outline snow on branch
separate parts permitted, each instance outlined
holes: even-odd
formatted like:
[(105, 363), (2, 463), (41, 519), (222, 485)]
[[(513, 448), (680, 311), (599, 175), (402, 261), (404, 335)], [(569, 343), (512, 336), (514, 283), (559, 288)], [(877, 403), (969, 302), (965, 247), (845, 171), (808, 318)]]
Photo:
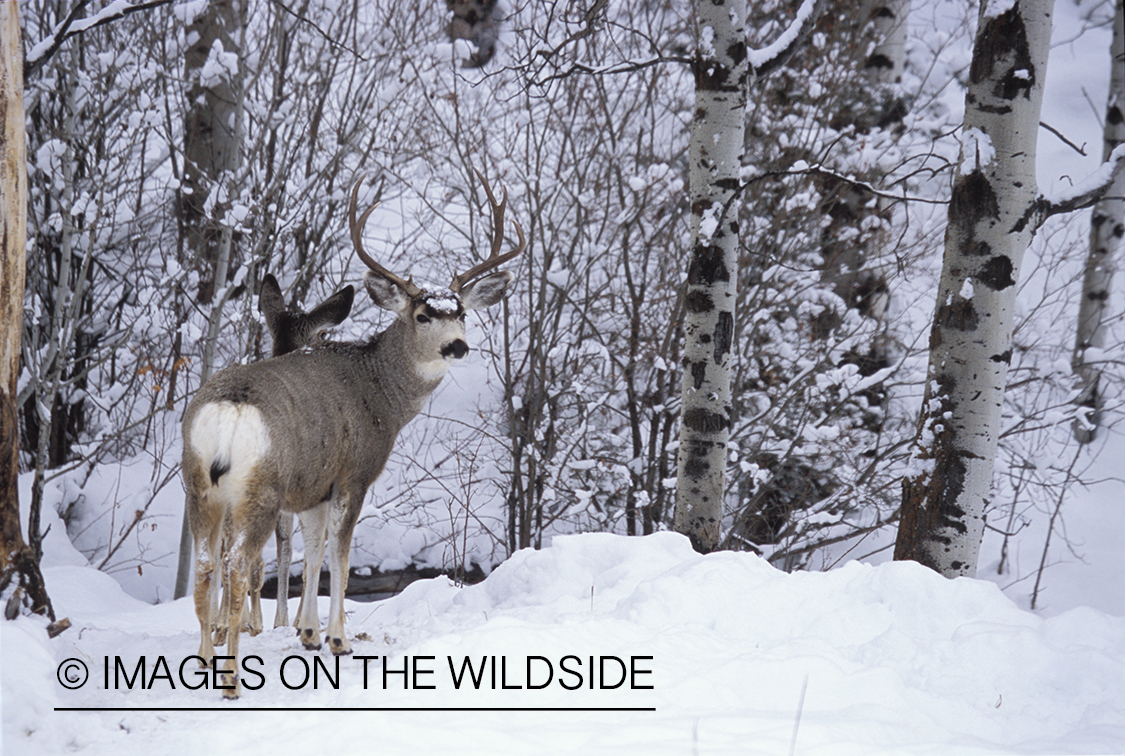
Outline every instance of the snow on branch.
[(85, 18), (78, 18), (92, 0), (78, 0), (66, 18), (57, 25), (48, 36), (33, 46), (28, 52), (24, 66), (24, 79), (33, 73), (57, 51), (65, 41), (86, 31), (122, 18), (130, 14), (169, 4), (173, 0), (144, 0), (140, 2), (132, 3), (127, 0), (115, 0), (92, 16)]
[[(808, 37), (819, 14), (820, 0), (802, 0), (794, 20), (773, 43), (760, 50), (748, 50), (748, 61), (754, 76), (764, 76), (783, 66)], [(576, 73), (601, 76), (630, 73), (654, 66), (670, 63), (691, 65), (693, 61), (690, 57), (656, 54), (648, 59), (639, 61), (629, 60), (615, 62), (600, 66), (591, 66), (580, 63), (572, 63), (569, 68), (534, 81), (534, 85), (541, 86), (554, 80), (566, 78)], [(585, 25), (549, 50), (537, 50), (533, 55), (549, 62), (564, 48), (590, 35), (596, 29), (595, 22), (605, 6), (604, 0), (599, 0), (585, 13)]]
[(902, 194), (896, 194), (879, 189), (870, 183), (820, 165), (811, 165), (802, 160), (798, 160), (788, 170), (763, 172), (743, 176), (744, 183), (748, 184), (769, 177), (806, 175), (830, 178), (850, 185), (868, 192), (873, 195), (895, 201), (918, 202), (932, 204), (945, 205), (949, 204), (949, 199), (938, 199)]
[(809, 35), (819, 14), (819, 0), (803, 0), (792, 23), (773, 43), (762, 49), (748, 51), (748, 61), (755, 76), (763, 76), (784, 65)]
[(1035, 202), (1030, 205), (1013, 228), (1013, 232), (1021, 231), (1031, 222), (1036, 230), (1050, 217), (1057, 214), (1066, 213), (1092, 206), (1104, 196), (1116, 179), (1119, 172), (1125, 168), (1125, 142), (1115, 148), (1104, 163), (1086, 179), (1068, 190), (1059, 192), (1052, 196), (1041, 195)]

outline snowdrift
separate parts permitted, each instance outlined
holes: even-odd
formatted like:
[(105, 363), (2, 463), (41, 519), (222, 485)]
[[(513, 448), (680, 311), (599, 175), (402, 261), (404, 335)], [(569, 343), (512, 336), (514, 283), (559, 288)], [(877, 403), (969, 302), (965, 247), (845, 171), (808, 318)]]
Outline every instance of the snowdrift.
[(992, 583), (964, 579), (949, 581), (911, 562), (872, 566), (853, 562), (830, 572), (786, 574), (742, 552), (696, 555), (682, 536), (664, 533), (640, 539), (601, 534), (558, 537), (548, 549), (519, 552), (478, 585), (460, 589), (443, 579), (418, 582), (393, 599), (373, 604), (347, 602), (348, 630), (356, 655), (339, 659), (301, 649), (290, 628), (273, 629), (243, 641), (248, 689), (239, 702), (224, 702), (193, 658), (199, 635), (190, 599), (152, 606), (131, 598), (110, 578), (86, 567), (56, 566), (45, 570), (59, 616), (68, 616), (75, 626), (52, 641), (35, 618), (0, 623), (5, 754), (262, 752), (282, 745), (286, 751), (475, 754), (582, 753), (828, 753), (837, 754), (1114, 753), (1125, 751), (1125, 620), (1082, 608), (1044, 619), (1018, 608)]

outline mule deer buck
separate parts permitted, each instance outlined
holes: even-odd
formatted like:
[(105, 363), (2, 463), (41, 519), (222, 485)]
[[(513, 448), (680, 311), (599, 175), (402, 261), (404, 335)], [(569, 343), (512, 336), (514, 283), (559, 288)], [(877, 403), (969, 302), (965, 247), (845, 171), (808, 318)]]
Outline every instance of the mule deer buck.
[[(466, 356), (465, 310), (486, 308), (502, 300), (515, 276), (494, 269), (521, 254), (527, 243), (517, 222), (518, 245), (501, 255), (506, 195), (499, 204), (481, 175), (494, 216), (490, 257), (454, 279), (447, 289), (428, 290), (387, 270), (364, 251), (362, 230), (374, 207), (355, 217), (361, 179), (353, 186), (349, 208), (350, 233), (356, 254), (368, 267), (363, 283), (376, 305), (397, 314), (393, 324), (364, 343), (335, 343), (221, 371), (199, 390), (186, 411), (182, 424), (187, 515), (195, 542), (195, 607), (201, 630), (200, 657), (208, 664), (214, 657), (213, 622), (225, 624), (231, 669), (223, 674), (224, 697), (237, 698), (242, 690), (238, 674), (239, 629), (252, 571), (281, 511), (298, 513), (305, 545), (305, 575), (318, 574), (327, 540), (331, 580), (329, 618), (325, 641), (334, 655), (352, 653), (344, 631), (343, 601), (348, 575), (350, 543), (366, 491), (383, 469), (400, 429), (420, 411), (453, 362)], [(320, 649), (315, 580), (305, 579), (297, 622), (298, 637), (307, 649)], [(225, 616), (216, 616), (217, 586), (226, 584), (230, 599)], [(216, 569), (223, 569), (222, 580), (214, 580)]]

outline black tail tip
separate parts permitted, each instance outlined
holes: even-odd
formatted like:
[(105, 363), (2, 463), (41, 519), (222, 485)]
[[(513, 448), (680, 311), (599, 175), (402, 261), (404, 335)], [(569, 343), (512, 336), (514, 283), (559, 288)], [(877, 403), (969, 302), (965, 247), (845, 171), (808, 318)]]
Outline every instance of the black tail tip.
[(210, 479), (213, 486), (217, 485), (220, 478), (230, 470), (230, 463), (218, 460), (214, 460), (210, 468)]

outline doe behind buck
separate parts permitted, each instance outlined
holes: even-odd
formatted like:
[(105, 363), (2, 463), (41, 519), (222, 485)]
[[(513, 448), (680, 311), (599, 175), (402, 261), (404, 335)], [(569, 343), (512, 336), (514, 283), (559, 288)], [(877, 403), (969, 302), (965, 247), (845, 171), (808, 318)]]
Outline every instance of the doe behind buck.
[[(462, 358), (470, 351), (465, 340), (465, 310), (487, 308), (503, 299), (514, 275), (493, 269), (522, 253), (526, 241), (518, 223), (514, 224), (520, 241), (512, 251), (500, 255), (506, 195), (499, 204), (481, 176), (494, 215), (490, 258), (454, 278), (447, 289), (427, 290), (386, 270), (363, 250), (362, 229), (374, 207), (355, 218), (360, 180), (352, 189), (348, 223), (355, 252), (368, 267), (363, 283), (375, 304), (398, 315), (391, 325), (364, 343), (327, 345), (221, 371), (201, 388), (186, 411), (182, 426), (187, 515), (195, 544), (195, 608), (201, 631), (200, 657), (209, 664), (215, 655), (212, 630), (225, 627), (230, 670), (223, 675), (224, 697), (239, 697), (239, 630), (252, 574), (281, 511), (298, 513), (306, 549), (306, 571), (322, 563), (327, 539), (331, 581), (329, 620), (325, 640), (333, 654), (352, 653), (344, 631), (343, 599), (347, 581), (351, 538), (368, 487), (382, 472), (400, 429), (416, 415), (443, 378), (451, 362)], [(315, 581), (306, 578), (297, 623), (298, 637), (307, 648), (320, 648)], [(218, 588), (224, 583), (230, 598), (224, 616), (217, 616)]]

